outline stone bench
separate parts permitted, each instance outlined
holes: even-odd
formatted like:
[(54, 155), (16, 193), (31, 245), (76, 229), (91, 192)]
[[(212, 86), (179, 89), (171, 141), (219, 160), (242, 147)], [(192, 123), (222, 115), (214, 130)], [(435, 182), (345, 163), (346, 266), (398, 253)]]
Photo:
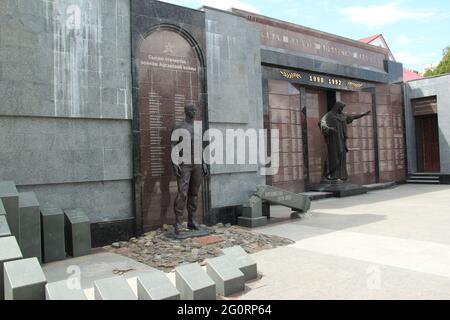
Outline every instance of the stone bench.
[(139, 275), (137, 279), (138, 299), (141, 300), (180, 300), (180, 292), (174, 287), (172, 283), (169, 279), (163, 272), (159, 271), (156, 271), (148, 273)]
[(19, 193), (19, 232), (20, 236), (18, 241), (23, 253), (24, 258), (29, 258), (36, 257), (42, 263), (41, 231), (40, 210), (39, 203), (34, 192)]
[(12, 181), (0, 181), (0, 201), (1, 199), (6, 213), (8, 222), (12, 235), (18, 239), (19, 235), (19, 194), (16, 187), (15, 183)]
[(219, 294), (226, 297), (231, 295), (237, 293), (244, 291), (245, 287), (245, 277), (236, 264), (232, 262), (230, 256), (220, 256), (220, 257), (209, 259), (207, 261), (207, 273), (211, 278), (215, 282), (217, 290), (217, 294)]
[(18, 260), (23, 258), (20, 248), (15, 237), (7, 237), (3, 238), (0, 238), (0, 300), (4, 300), (4, 264), (8, 262)]
[(82, 209), (76, 209), (72, 210), (65, 210), (65, 225), (66, 247), (66, 253), (73, 257), (78, 257), (88, 255), (91, 253), (91, 224), (90, 220), (86, 214)]
[(26, 259), (7, 262), (4, 265), (4, 274), (5, 300), (45, 300), (45, 288), (47, 281), (39, 262), (37, 258), (29, 258), (31, 259)]
[(245, 276), (245, 281), (249, 281), (257, 279), (258, 275), (257, 268), (257, 264), (243, 248), (239, 246), (234, 246), (236, 247), (226, 248), (222, 250), (225, 255), (229, 257), (231, 261), (233, 261), (239, 269)]
[(216, 300), (216, 286), (214, 282), (197, 263), (193, 264), (183, 265), (176, 268), (175, 271), (176, 282), (176, 286), (179, 291), (182, 300)]
[(118, 301), (129, 300), (138, 300), (128, 283), (124, 277), (117, 277), (113, 278), (99, 280), (94, 282), (95, 300), (114, 300)]
[(81, 288), (70, 288), (67, 280), (51, 283), (46, 285), (45, 290), (46, 300), (67, 301), (87, 300), (86, 296)]
[(61, 209), (53, 208), (46, 208), (41, 210), (42, 241), (43, 260), (46, 263), (57, 261), (66, 259), (65, 237), (64, 214)]

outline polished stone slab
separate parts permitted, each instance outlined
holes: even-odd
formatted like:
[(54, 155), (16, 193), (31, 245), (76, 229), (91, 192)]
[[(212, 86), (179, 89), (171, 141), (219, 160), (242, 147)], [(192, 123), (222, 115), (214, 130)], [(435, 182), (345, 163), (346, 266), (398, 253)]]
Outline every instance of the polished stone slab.
[(20, 233), (19, 242), (24, 258), (31, 258), (36, 257), (42, 263), (41, 231), (40, 210), (39, 203), (34, 192), (19, 193), (19, 227)]
[(45, 300), (45, 285), (47, 284), (47, 280), (37, 258), (30, 258), (21, 260), (11, 261), (4, 264), (5, 300)]
[(65, 224), (66, 246), (66, 250), (67, 254), (73, 257), (77, 257), (87, 255), (91, 253), (91, 223), (88, 217), (82, 209), (75, 209), (73, 210), (65, 210)]
[(114, 278), (105, 279), (99, 280), (94, 282), (95, 300), (115, 300), (119, 301), (126, 300), (138, 300), (128, 283), (124, 277), (116, 277)]
[(181, 300), (216, 300), (216, 286), (214, 282), (198, 264), (194, 263), (177, 267), (175, 271), (176, 286), (180, 293)]
[(5, 237), (9, 237), (11, 236), (11, 232), (9, 226), (7, 222), (6, 216), (4, 216), (0, 215), (0, 238)]
[(64, 214), (62, 210), (57, 208), (45, 208), (41, 210), (41, 216), (42, 238), (43, 260), (46, 263), (62, 260), (66, 258), (65, 238), (64, 221)]
[(158, 271), (142, 274), (138, 276), (137, 280), (138, 300), (180, 300), (180, 293), (174, 286), (170, 280), (165, 274), (164, 272)]
[(18, 260), (23, 258), (21, 251), (17, 242), (16, 237), (10, 237), (0, 238), (0, 300), (4, 300), (4, 271), (3, 269), (4, 263), (11, 261)]
[(237, 293), (244, 291), (245, 287), (245, 277), (238, 267), (236, 263), (233, 262), (231, 257), (227, 256), (220, 256), (220, 257), (209, 259), (207, 261), (207, 273), (216, 284), (217, 294), (219, 294), (226, 297), (231, 295)]
[(272, 204), (281, 205), (295, 210), (304, 213), (308, 212), (311, 206), (311, 201), (309, 197), (304, 195), (290, 192), (271, 186), (265, 185), (267, 186), (261, 186), (257, 188), (257, 192), (254, 194), (261, 199)]
[(231, 261), (233, 261), (239, 269), (245, 276), (245, 281), (255, 280), (258, 276), (257, 268), (257, 264), (243, 248), (239, 246), (234, 246), (236, 247), (226, 248), (222, 250), (225, 255), (229, 257)]
[(46, 284), (45, 290), (46, 300), (64, 301), (68, 301), (87, 300), (87, 298), (84, 293), (84, 291), (80, 288), (71, 288), (70, 283), (66, 280), (57, 282)]
[(14, 181), (0, 181), (0, 200), (2, 200), (3, 205), (6, 212), (9, 226), (12, 234), (18, 238), (20, 233), (19, 232), (19, 194), (15, 185)]
[(342, 181), (322, 181), (320, 185), (314, 186), (312, 188), (313, 191), (326, 192), (332, 193), (334, 197), (338, 197), (339, 198), (352, 196), (365, 194), (370, 190), (365, 187)]

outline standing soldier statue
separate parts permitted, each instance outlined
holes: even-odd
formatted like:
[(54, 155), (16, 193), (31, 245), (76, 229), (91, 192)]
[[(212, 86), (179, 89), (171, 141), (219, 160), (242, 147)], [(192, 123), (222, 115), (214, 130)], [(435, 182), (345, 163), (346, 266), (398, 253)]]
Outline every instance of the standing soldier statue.
[[(199, 193), (203, 180), (203, 176), (209, 176), (208, 166), (201, 160), (199, 164), (195, 162), (195, 138), (202, 139), (202, 136), (196, 138), (194, 128), (194, 121), (196, 113), (196, 107), (192, 104), (188, 104), (185, 108), (186, 119), (175, 126), (174, 131), (179, 130), (183, 130), (185, 134), (183, 134), (179, 141), (172, 141), (172, 151), (177, 153), (181, 158), (186, 150), (173, 150), (184, 139), (189, 139), (191, 143), (184, 145), (190, 147), (190, 152), (189, 163), (184, 162), (180, 163), (173, 161), (173, 167), (175, 175), (177, 179), (178, 191), (174, 206), (176, 221), (174, 227), (174, 234), (179, 236), (182, 229), (182, 219), (186, 206), (188, 213), (188, 230), (200, 230), (201, 228), (196, 219), (196, 215), (198, 204)], [(202, 141), (196, 143), (198, 143), (202, 144)]]
[(372, 113), (369, 111), (363, 114), (355, 115), (349, 115), (342, 113), (346, 105), (342, 102), (337, 102), (334, 106), (331, 111), (326, 114), (321, 120), (319, 124), (320, 129), (326, 140), (328, 150), (328, 154), (325, 174), (325, 178), (330, 181), (348, 181), (347, 162), (347, 155), (348, 151), (347, 142), (348, 137), (347, 134), (347, 125), (358, 119), (362, 118)]

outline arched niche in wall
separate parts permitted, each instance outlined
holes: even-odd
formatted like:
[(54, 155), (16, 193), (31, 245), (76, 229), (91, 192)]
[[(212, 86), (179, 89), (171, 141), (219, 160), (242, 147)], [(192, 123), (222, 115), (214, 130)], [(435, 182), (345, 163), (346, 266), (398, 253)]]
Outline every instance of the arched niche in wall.
[[(142, 41), (136, 52), (137, 101), (135, 108), (138, 108), (139, 125), (139, 157), (138, 162), (139, 168), (137, 190), (140, 194), (136, 198), (141, 209), (144, 231), (150, 230), (165, 224), (172, 224), (175, 219), (173, 205), (177, 193), (177, 186), (176, 179), (173, 173), (171, 158), (171, 131), (177, 123), (184, 120), (184, 106), (189, 103), (194, 103), (197, 108), (197, 121), (204, 121), (206, 115), (201, 97), (203, 91), (203, 57), (196, 44), (188, 34), (184, 33), (178, 28), (167, 26), (159, 26), (147, 35)], [(204, 196), (200, 196), (197, 215), (199, 220), (203, 219)]]

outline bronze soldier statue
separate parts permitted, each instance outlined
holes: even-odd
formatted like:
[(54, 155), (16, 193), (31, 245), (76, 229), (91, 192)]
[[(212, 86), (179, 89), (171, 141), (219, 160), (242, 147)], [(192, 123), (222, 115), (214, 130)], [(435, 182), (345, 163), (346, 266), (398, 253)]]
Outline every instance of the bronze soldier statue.
[[(191, 150), (190, 163), (173, 163), (174, 172), (177, 179), (178, 189), (178, 193), (175, 201), (174, 208), (176, 219), (174, 227), (174, 231), (177, 236), (182, 228), (181, 218), (182, 219), (184, 211), (187, 205), (188, 217), (188, 229), (193, 230), (200, 230), (200, 226), (196, 220), (196, 213), (198, 206), (198, 196), (203, 180), (203, 175), (207, 176), (209, 173), (207, 165), (203, 162), (200, 164), (196, 164), (194, 160), (194, 141), (195, 137), (194, 126), (194, 121), (196, 113), (195, 105), (189, 103), (185, 108), (186, 117), (184, 121), (176, 125), (174, 130), (181, 129), (187, 130), (190, 136), (190, 144)], [(179, 142), (173, 142), (172, 146), (173, 148), (182, 141), (182, 137)], [(181, 157), (183, 152), (181, 149), (180, 155)]]
[(327, 180), (348, 181), (347, 162), (347, 155), (348, 151), (347, 142), (348, 137), (347, 134), (347, 125), (358, 119), (362, 118), (370, 114), (371, 110), (363, 114), (355, 115), (348, 115), (343, 113), (343, 111), (346, 106), (343, 102), (337, 102), (334, 106), (331, 111), (326, 114), (321, 120), (319, 124), (320, 129), (326, 140), (328, 148), (328, 154), (325, 173), (325, 177)]

